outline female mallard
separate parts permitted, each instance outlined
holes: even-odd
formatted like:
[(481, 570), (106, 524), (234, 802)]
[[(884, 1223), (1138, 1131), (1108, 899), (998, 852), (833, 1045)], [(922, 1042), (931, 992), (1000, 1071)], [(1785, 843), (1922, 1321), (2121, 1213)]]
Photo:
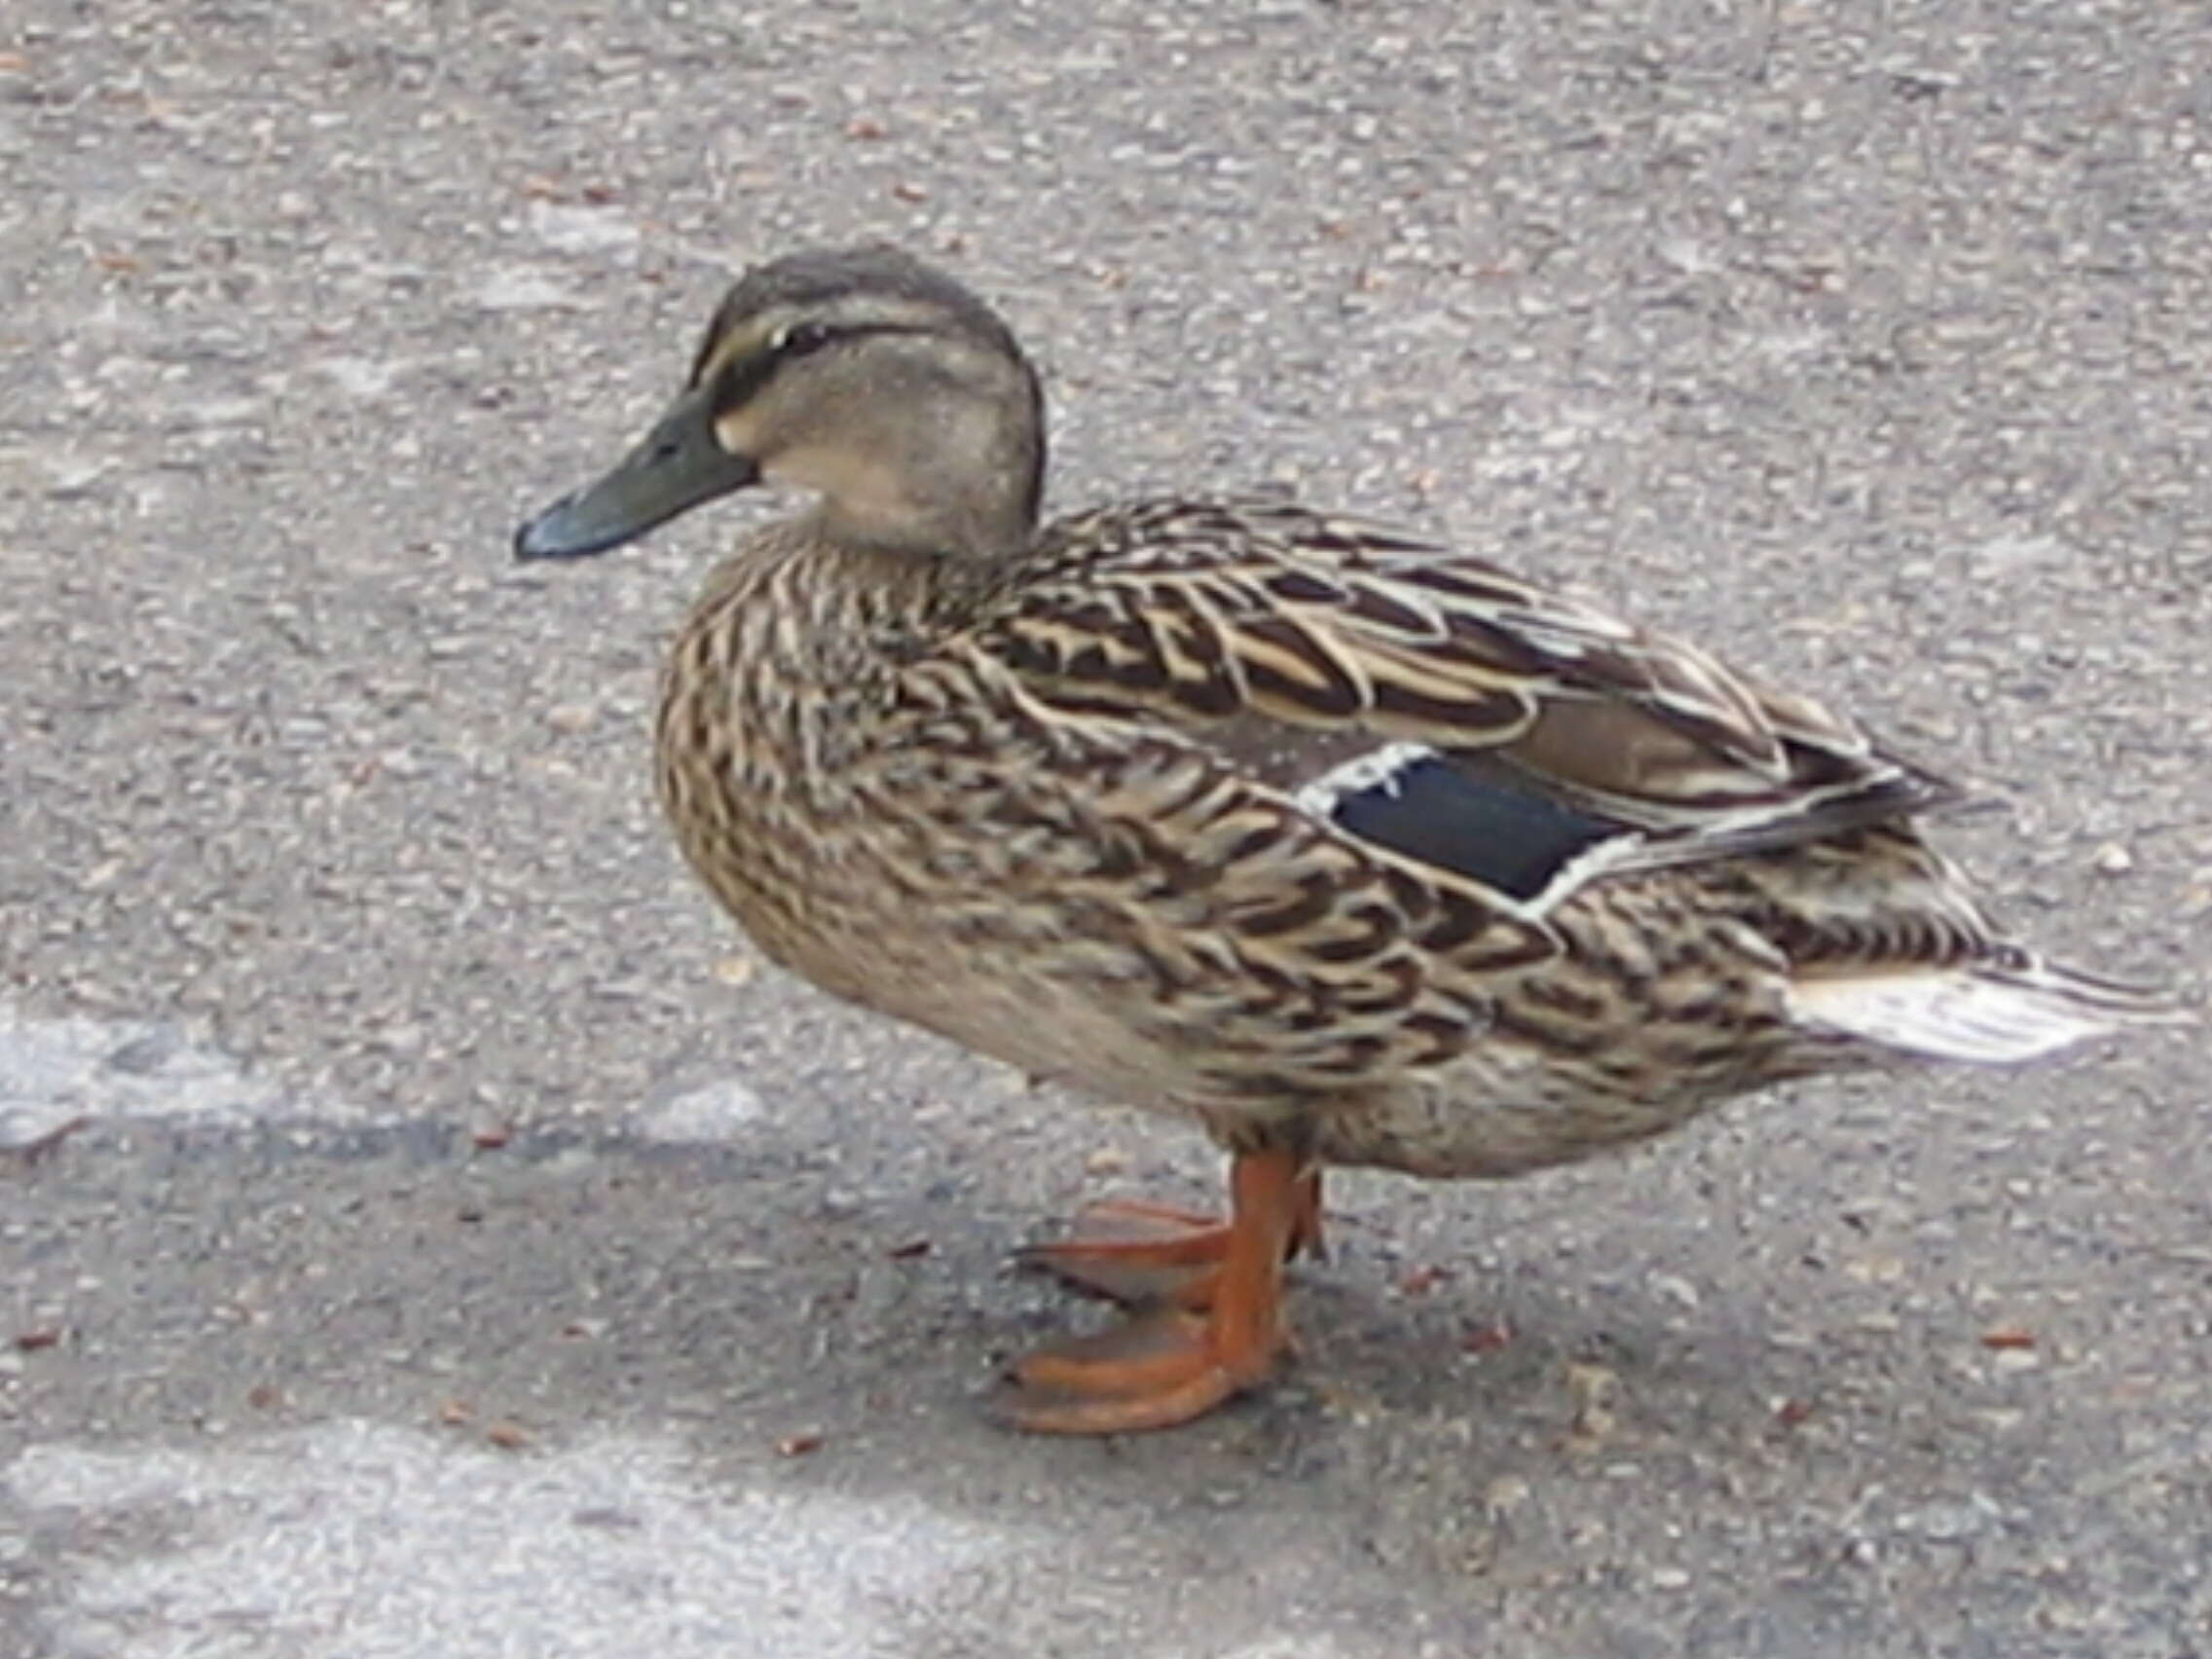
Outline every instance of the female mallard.
[(1319, 1168), (1363, 1163), (1427, 1176), (1507, 1176), (1657, 1133), (1731, 1095), (1787, 1078), (1907, 1058), (2016, 1062), (2161, 1012), (2154, 998), (2046, 963), (1999, 936), (1914, 821), (1956, 793), (1818, 704), (1733, 672), (1703, 652), (1398, 532), (1277, 502), (1153, 500), (1038, 525), (1045, 452), (1040, 383), (1003, 320), (952, 279), (894, 249), (799, 253), (748, 273), (713, 316), (682, 395), (632, 456), (519, 532), (519, 557), (571, 557), (607, 550), (711, 498), (765, 481), (814, 491), (812, 510), (755, 534), (716, 571), (672, 651), (658, 720), (658, 789), (684, 855), (767, 954), (831, 992), (1094, 1093), (1192, 1115), (1234, 1156), (1227, 1223), (1128, 1202), (1095, 1209), (1043, 1258), (1068, 1276), (1142, 1305), (1127, 1324), (1020, 1361), (1010, 1414), (1036, 1430), (1101, 1433), (1179, 1423), (1263, 1380), (1287, 1343), (1279, 1309), (1282, 1262), (1319, 1240)]

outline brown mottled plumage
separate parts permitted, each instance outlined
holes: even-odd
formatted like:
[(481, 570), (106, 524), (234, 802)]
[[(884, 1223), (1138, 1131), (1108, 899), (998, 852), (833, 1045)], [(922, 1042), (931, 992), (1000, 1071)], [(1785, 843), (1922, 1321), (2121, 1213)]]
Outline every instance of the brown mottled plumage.
[(677, 407), (617, 471), (524, 527), (517, 550), (535, 558), (601, 551), (707, 498), (767, 479), (816, 491), (809, 513), (756, 534), (716, 571), (670, 657), (658, 732), (660, 793), (686, 858), (771, 958), (834, 993), (1097, 1094), (1193, 1116), (1235, 1155), (1235, 1212), (1226, 1227), (1139, 1204), (1109, 1205), (1044, 1257), (1070, 1277), (1149, 1305), (1115, 1336), (1051, 1348), (1023, 1362), (1012, 1415), (1032, 1428), (1100, 1431), (1178, 1422), (1265, 1376), (1284, 1341), (1275, 1304), (1281, 1257), (1318, 1241), (1318, 1168), (1365, 1163), (1430, 1176), (1506, 1176), (1656, 1133), (1733, 1094), (1784, 1078), (1907, 1057), (2022, 1060), (2160, 1010), (2143, 994), (2047, 965), (1999, 936), (1913, 821), (1955, 793), (1820, 705), (1734, 673), (1705, 653), (1399, 532), (1276, 502), (1145, 501), (1036, 526), (1045, 446), (1038, 383), (1004, 323), (957, 283), (891, 249), (795, 255), (749, 273), (719, 309)]

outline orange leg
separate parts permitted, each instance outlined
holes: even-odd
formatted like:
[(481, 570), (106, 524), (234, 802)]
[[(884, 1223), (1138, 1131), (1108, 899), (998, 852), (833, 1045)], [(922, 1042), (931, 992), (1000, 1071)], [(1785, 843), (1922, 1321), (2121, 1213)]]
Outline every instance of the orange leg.
[(1318, 1203), (1317, 1179), (1302, 1173), (1292, 1153), (1272, 1149), (1236, 1156), (1231, 1170), (1232, 1209), (1227, 1225), (1187, 1229), (1178, 1241), (1135, 1241), (1131, 1250), (1186, 1254), (1163, 1265), (1188, 1270), (1193, 1248), (1209, 1282), (1201, 1313), (1185, 1305), (1159, 1306), (1105, 1333), (1048, 1346), (1018, 1361), (1003, 1409), (1016, 1426), (1039, 1432), (1114, 1433), (1170, 1426), (1192, 1419), (1267, 1378), (1288, 1342), (1280, 1312), (1282, 1268)]
[[(1078, 1214), (1067, 1237), (1021, 1251), (1020, 1260), (1050, 1271), (1075, 1286), (1131, 1306), (1169, 1302), (1198, 1311), (1208, 1307), (1229, 1244), (1232, 1227), (1215, 1216), (1135, 1198), (1109, 1198), (1088, 1206)], [(1290, 1236), (1285, 1248), (1286, 1262), (1306, 1253), (1320, 1259), (1325, 1253), (1321, 1208), (1321, 1174), (1316, 1168), (1297, 1176)]]

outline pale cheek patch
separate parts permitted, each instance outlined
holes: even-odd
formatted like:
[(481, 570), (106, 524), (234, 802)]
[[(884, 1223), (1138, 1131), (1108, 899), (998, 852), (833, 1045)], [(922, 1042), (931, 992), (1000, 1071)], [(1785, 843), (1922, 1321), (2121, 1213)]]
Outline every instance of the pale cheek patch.
[(737, 456), (754, 456), (757, 432), (756, 423), (748, 409), (740, 409), (718, 416), (713, 426), (716, 442), (726, 454)]
[(762, 462), (762, 476), (774, 484), (812, 490), (834, 501), (840, 513), (862, 522), (895, 522), (911, 508), (895, 473), (876, 461), (838, 445), (801, 444), (784, 450)]

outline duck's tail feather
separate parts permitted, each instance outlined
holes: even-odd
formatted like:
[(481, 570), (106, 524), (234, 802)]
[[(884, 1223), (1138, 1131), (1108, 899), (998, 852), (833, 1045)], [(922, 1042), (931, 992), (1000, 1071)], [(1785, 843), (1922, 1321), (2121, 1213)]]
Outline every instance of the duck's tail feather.
[(1911, 1055), (1984, 1064), (2013, 1063), (2035, 1059), (2132, 1025), (2191, 1023), (2195, 1015), (2165, 992), (2102, 978), (2008, 949), (1988, 958), (1946, 966), (1808, 975), (1793, 981), (1789, 993), (1792, 1014), (1807, 1025)]

